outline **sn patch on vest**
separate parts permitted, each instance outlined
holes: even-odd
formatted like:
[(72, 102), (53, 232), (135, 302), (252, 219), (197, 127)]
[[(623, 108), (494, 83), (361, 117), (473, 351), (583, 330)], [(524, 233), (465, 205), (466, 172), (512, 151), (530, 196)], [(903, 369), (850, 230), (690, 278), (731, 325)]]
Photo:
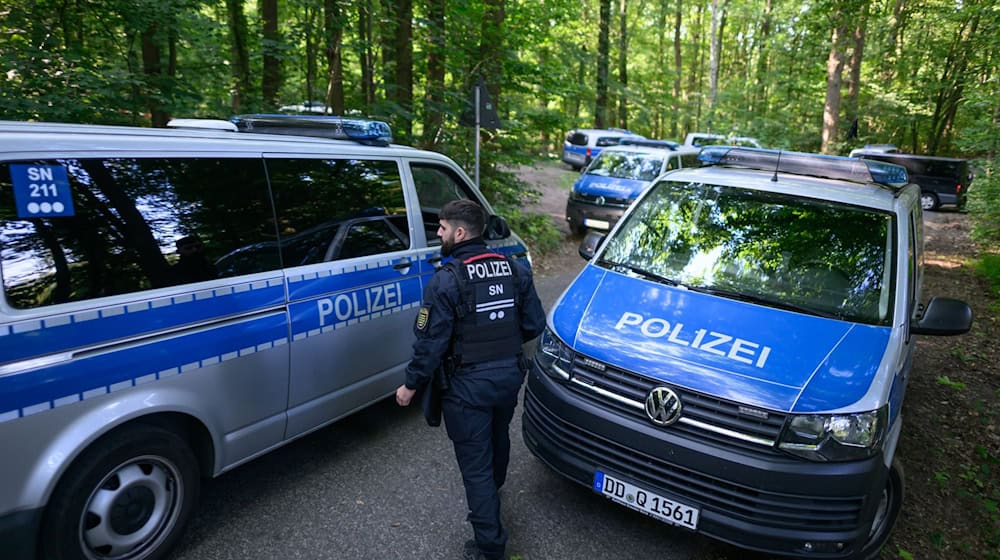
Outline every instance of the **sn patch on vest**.
[(416, 320), (416, 326), (418, 330), (422, 331), (426, 330), (427, 326), (429, 322), (430, 306), (421, 306), (419, 309)]

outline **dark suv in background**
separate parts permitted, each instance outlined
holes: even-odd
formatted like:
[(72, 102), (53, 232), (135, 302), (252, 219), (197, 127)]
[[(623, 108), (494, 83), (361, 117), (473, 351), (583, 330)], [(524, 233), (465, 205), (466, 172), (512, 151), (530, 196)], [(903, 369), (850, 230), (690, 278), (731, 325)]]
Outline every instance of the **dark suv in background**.
[(955, 206), (959, 211), (965, 208), (967, 193), (972, 180), (972, 175), (967, 161), (962, 159), (895, 153), (884, 153), (869, 151), (859, 151), (852, 157), (888, 162), (906, 167), (910, 182), (921, 186), (921, 205), (924, 210), (935, 210), (944, 205)]

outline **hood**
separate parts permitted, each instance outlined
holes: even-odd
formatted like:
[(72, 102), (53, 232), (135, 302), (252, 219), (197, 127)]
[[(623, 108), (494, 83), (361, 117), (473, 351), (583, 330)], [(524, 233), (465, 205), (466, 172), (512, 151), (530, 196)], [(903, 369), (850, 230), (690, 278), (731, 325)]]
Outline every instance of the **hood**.
[(651, 182), (586, 174), (582, 174), (574, 185), (573, 190), (580, 194), (592, 196), (601, 196), (612, 198), (634, 199), (639, 196), (642, 192)]
[(613, 366), (702, 393), (763, 408), (787, 412), (821, 412), (844, 408), (863, 399), (874, 379), (889, 341), (890, 329), (817, 317), (695, 292), (632, 277), (588, 264), (559, 300), (552, 313), (553, 331), (577, 352)]

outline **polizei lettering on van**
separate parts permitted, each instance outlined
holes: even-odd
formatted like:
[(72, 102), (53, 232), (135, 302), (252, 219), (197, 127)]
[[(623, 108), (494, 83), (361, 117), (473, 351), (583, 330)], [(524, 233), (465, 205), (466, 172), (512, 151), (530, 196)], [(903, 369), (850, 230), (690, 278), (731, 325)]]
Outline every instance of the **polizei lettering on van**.
[(401, 286), (399, 282), (389, 284), (373, 286), (345, 293), (339, 294), (332, 298), (325, 298), (317, 300), (320, 326), (324, 326), (329, 316), (334, 315), (337, 321), (343, 321), (398, 307), (401, 303)]
[(630, 312), (624, 312), (614, 328), (621, 331), (636, 326), (641, 335), (651, 338), (662, 338), (671, 343), (692, 348), (707, 353), (725, 357), (732, 360), (760, 368), (764, 367), (772, 349), (768, 346), (730, 335), (700, 328), (692, 329), (679, 322), (672, 324), (665, 319), (654, 317), (646, 318), (641, 314)]
[(499, 277), (506, 277), (513, 276), (509, 262), (505, 260), (491, 260), (489, 261), (470, 263), (465, 264), (468, 275), (471, 280), (484, 279)]

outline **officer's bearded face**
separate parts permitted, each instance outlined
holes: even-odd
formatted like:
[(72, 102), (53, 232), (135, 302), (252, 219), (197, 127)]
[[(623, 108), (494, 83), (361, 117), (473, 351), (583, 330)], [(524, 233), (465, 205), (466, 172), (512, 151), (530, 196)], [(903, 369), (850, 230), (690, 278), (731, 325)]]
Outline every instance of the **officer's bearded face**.
[(457, 229), (447, 220), (440, 220), (440, 224), (437, 233), (442, 242), (441, 251), (444, 257), (450, 256), (454, 246), (457, 242), (455, 238)]

